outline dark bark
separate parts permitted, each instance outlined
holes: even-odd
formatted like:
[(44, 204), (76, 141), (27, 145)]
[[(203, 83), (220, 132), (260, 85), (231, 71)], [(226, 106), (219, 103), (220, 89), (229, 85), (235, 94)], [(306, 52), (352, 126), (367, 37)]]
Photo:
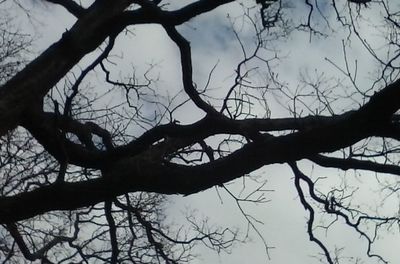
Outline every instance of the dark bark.
[[(151, 221), (142, 216), (140, 202), (137, 208), (132, 205), (128, 194), (137, 192), (188, 195), (204, 191), (212, 187), (219, 186), (248, 174), (266, 165), (288, 162), (295, 175), (294, 185), (299, 195), (300, 201), (309, 214), (307, 229), (310, 239), (320, 247), (331, 264), (330, 251), (313, 233), (315, 209), (309, 199), (324, 206), (326, 212), (344, 218), (346, 223), (357, 230), (364, 237), (369, 237), (359, 229), (360, 220), (353, 224), (347, 213), (352, 210), (345, 207), (333, 197), (321, 197), (315, 190), (314, 183), (296, 166), (296, 161), (305, 159), (321, 166), (345, 170), (354, 169), (400, 175), (400, 168), (395, 164), (380, 163), (363, 154), (353, 154), (351, 147), (364, 139), (374, 138), (400, 140), (400, 119), (397, 113), (400, 108), (400, 79), (378, 90), (371, 96), (355, 87), (366, 102), (361, 106), (336, 115), (334, 111), (326, 111), (330, 116), (316, 114), (300, 117), (293, 108), (293, 117), (281, 118), (253, 118), (242, 110), (237, 116), (231, 114), (231, 100), (239, 105), (243, 103), (240, 92), (235, 96), (238, 87), (255, 89), (240, 70), (250, 59), (261, 59), (257, 53), (265, 43), (260, 39), (255, 53), (249, 58), (241, 42), (245, 59), (237, 68), (235, 83), (223, 98), (218, 98), (223, 105), (219, 110), (198, 89), (193, 80), (192, 50), (190, 41), (179, 32), (179, 26), (197, 16), (213, 10), (234, 0), (199, 0), (176, 10), (166, 11), (160, 1), (136, 0), (97, 0), (87, 9), (71, 0), (46, 0), (51, 3), (60, 5), (77, 18), (76, 23), (53, 44), (0, 88), (0, 136), (12, 138), (10, 133), (17, 128), (26, 129), (34, 142), (15, 144), (16, 151), (10, 142), (4, 141), (8, 160), (24, 159), (23, 152), (41, 150), (53, 161), (58, 164), (36, 174), (35, 169), (21, 164), (21, 174), (31, 169), (33, 180), (15, 184), (15, 189), (7, 190), (11, 194), (0, 197), (0, 224), (5, 226), (26, 259), (48, 261), (47, 251), (62, 243), (67, 243), (85, 259), (85, 255), (77, 244), (73, 244), (79, 234), (79, 212), (76, 217), (74, 237), (58, 236), (35, 252), (31, 252), (34, 247), (25, 242), (23, 233), (19, 231), (18, 222), (56, 211), (72, 211), (97, 205), (101, 206), (111, 244), (108, 259), (111, 263), (117, 263), (123, 253), (120, 249), (123, 244), (119, 239), (120, 220), (114, 210), (118, 207), (127, 213), (132, 235), (135, 236), (133, 217), (145, 228), (145, 234), (156, 255), (168, 262), (172, 261), (160, 242), (165, 239), (176, 242), (161, 231), (157, 232)], [(179, 50), (181, 83), (188, 101), (205, 115), (201, 119), (184, 125), (173, 119), (173, 109), (166, 109), (172, 113), (168, 123), (159, 123), (134, 139), (118, 121), (99, 124), (97, 120), (85, 121), (74, 114), (73, 105), (84, 78), (99, 65), (104, 72), (106, 83), (124, 88), (128, 98), (130, 89), (135, 90), (138, 86), (113, 80), (105, 61), (110, 55), (119, 34), (130, 26), (139, 24), (159, 24)], [(100, 54), (86, 69), (82, 70), (74, 85), (67, 89), (62, 112), (59, 103), (54, 99), (54, 113), (43, 105), (45, 96), (87, 55), (101, 47)], [(241, 136), (234, 150), (226, 151), (211, 147), (207, 141), (211, 136)], [(175, 158), (188, 152), (192, 154), (202, 152), (200, 160), (175, 162)], [(308, 28), (310, 32), (317, 33), (312, 27), (313, 3), (306, 1), (305, 5), (310, 8), (306, 25), (302, 24), (299, 28)], [(68, 178), (69, 167), (79, 168), (80, 176)], [(322, 103), (330, 104), (317, 88), (317, 95), (309, 93)], [(375, 221), (391, 221), (396, 218), (369, 217)], [(388, 20), (395, 27), (400, 27), (392, 18), (394, 14), (388, 13)], [(33, 157), (31, 167), (43, 165)], [(253, 4), (262, 3), (264, 12), (268, 7), (265, 1), (257, 1)], [(274, 25), (281, 17), (279, 11), (275, 16)], [(17, 175), (10, 176), (11, 182), (19, 180)], [(371, 1), (348, 0), (359, 4)], [(379, 157), (388, 158), (383, 149)], [(337, 151), (341, 151), (345, 157), (340, 159)], [(309, 188), (308, 196), (304, 190), (304, 184)], [(395, 69), (389, 62), (385, 67)], [(124, 134), (118, 138), (113, 132)], [(130, 106), (129, 111), (141, 106)], [(130, 116), (123, 120), (131, 123)], [(200, 150), (194, 148), (195, 144), (200, 145)], [(113, 114), (112, 110), (106, 109), (108, 114)], [(126, 206), (122, 201), (121, 197), (126, 199)], [(8, 179), (7, 170), (3, 176)], [(163, 238), (158, 240), (155, 233)], [(244, 115), (245, 119), (235, 119)], [(96, 171), (92, 175), (86, 171)], [(103, 43), (109, 44), (104, 48)]]
[[(379, 103), (384, 97), (394, 95), (387, 90), (400, 91), (395, 85), (388, 87), (371, 99), (370, 103), (360, 109), (327, 119), (323, 117), (320, 125), (317, 121), (314, 126), (309, 126), (292, 134), (275, 137), (267, 134), (248, 144), (226, 157), (201, 165), (187, 166), (168, 163), (160, 158), (156, 148), (141, 149), (138, 153), (134, 147), (131, 152), (125, 149), (120, 155), (118, 147), (107, 159), (100, 158), (100, 163), (108, 164), (103, 167), (103, 178), (76, 183), (64, 183), (41, 187), (36, 190), (11, 197), (0, 198), (0, 223), (12, 222), (24, 219), (53, 210), (70, 210), (95, 204), (128, 192), (142, 191), (169, 194), (180, 194), (187, 195), (199, 192), (214, 186), (228, 182), (268, 164), (283, 163), (307, 158), (312, 159), (319, 153), (329, 153), (351, 145), (367, 137), (377, 135), (387, 126), (387, 119), (382, 117), (380, 122), (370, 122), (370, 112), (375, 113), (386, 110)], [(215, 127), (209, 125), (200, 132), (200, 138), (215, 133)], [(297, 124), (302, 122), (291, 120), (287, 120)], [(178, 128), (172, 130), (179, 135)], [(233, 125), (241, 121), (232, 121)], [(244, 122), (250, 123), (251, 119)], [(214, 132), (208, 132), (207, 128)], [(154, 142), (157, 138), (149, 141)]]

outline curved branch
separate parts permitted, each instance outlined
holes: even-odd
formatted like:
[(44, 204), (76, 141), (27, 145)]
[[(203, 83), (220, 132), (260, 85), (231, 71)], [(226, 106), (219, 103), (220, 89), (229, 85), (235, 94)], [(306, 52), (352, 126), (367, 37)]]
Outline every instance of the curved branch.
[[(308, 202), (305, 197), (305, 195), (301, 186), (300, 181), (300, 180), (304, 180), (304, 176), (300, 171), (297, 166), (298, 165), (295, 162), (289, 163), (289, 164), (295, 176), (294, 178), (295, 182), (295, 186), (297, 191), (299, 195), (300, 201), (306, 210), (309, 211), (309, 219), (307, 223), (307, 232), (309, 236), (310, 241), (311, 241), (317, 244), (322, 250), (329, 264), (333, 264), (334, 263), (327, 248), (326, 247), (319, 239), (315, 237), (313, 229), (314, 229), (314, 221), (315, 213), (313, 208)], [(311, 188), (310, 185), (309, 188)]]
[(193, 75), (191, 52), (190, 43), (172, 26), (167, 26), (163, 25), (170, 38), (175, 42), (179, 49), (181, 58), (181, 66), (182, 78), (183, 86), (185, 91), (196, 106), (198, 107), (208, 114), (213, 115), (219, 115), (218, 111), (209, 104), (203, 101), (200, 96), (193, 84), (193, 80), (192, 73)]
[[(360, 216), (354, 223), (346, 213), (342, 212), (339, 208), (349, 211), (350, 209), (342, 206), (342, 205), (334, 200), (329, 201), (320, 197), (316, 194), (314, 182), (308, 177), (300, 171), (296, 164), (293, 162), (289, 163), (294, 173), (296, 178), (300, 179), (306, 183), (309, 189), (309, 195), (313, 200), (321, 205), (323, 205), (325, 210), (328, 214), (335, 215), (342, 218), (346, 224), (355, 230), (362, 237), (367, 240), (368, 244), (367, 249), (367, 255), (378, 259), (384, 263), (388, 263), (378, 254), (372, 253), (372, 247), (373, 241), (365, 232), (360, 229), (360, 224), (362, 220), (381, 221), (379, 222), (386, 223), (390, 221), (398, 222), (398, 217), (392, 217), (386, 218), (371, 216)], [(298, 183), (295, 183), (300, 196), (303, 196), (302, 203), (305, 202), (307, 207), (312, 209), (311, 205), (305, 200), (301, 187)], [(309, 232), (312, 231), (311, 227), (309, 225)], [(320, 241), (318, 244), (322, 244)]]
[(48, 251), (55, 246), (61, 243), (68, 242), (70, 242), (76, 239), (76, 237), (71, 237), (57, 236), (35, 252), (31, 253), (23, 238), (23, 237), (19, 231), (17, 225), (14, 223), (10, 223), (6, 225), (8, 230), (18, 246), (25, 258), (31, 261), (40, 260), (41, 260), (45, 263), (51, 263), (47, 258), (45, 254)]
[(374, 127), (367, 127), (363, 121), (353, 119), (351, 115), (347, 115), (328, 125), (279, 137), (264, 135), (258, 140), (250, 143), (226, 157), (205, 164), (194, 166), (187, 166), (168, 163), (161, 159), (154, 159), (154, 155), (158, 155), (157, 148), (151, 148), (140, 155), (124, 157), (109, 163), (103, 170), (103, 178), (73, 183), (65, 183), (38, 188), (33, 191), (9, 197), (0, 198), (0, 223), (24, 219), (53, 210), (68, 210), (95, 204), (128, 192), (143, 191), (171, 194), (189, 194), (196, 193), (214, 186), (225, 183), (268, 164), (279, 163), (310, 157), (322, 152), (330, 152), (355, 143), (374, 131)]

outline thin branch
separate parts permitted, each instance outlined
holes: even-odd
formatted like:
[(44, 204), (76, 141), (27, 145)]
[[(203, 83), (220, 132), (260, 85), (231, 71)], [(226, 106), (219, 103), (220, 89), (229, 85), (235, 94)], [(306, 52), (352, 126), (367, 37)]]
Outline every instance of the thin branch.
[(304, 180), (303, 174), (302, 174), (298, 168), (296, 163), (294, 162), (289, 163), (289, 164), (292, 169), (295, 176), (294, 178), (295, 182), (295, 186), (297, 191), (299, 195), (300, 201), (306, 210), (309, 211), (309, 218), (307, 224), (307, 231), (310, 240), (318, 245), (324, 253), (325, 256), (329, 264), (334, 264), (333, 260), (332, 259), (328, 250), (321, 240), (316, 237), (315, 237), (313, 229), (314, 229), (314, 223), (315, 213), (313, 208), (307, 201), (300, 183), (300, 180)]

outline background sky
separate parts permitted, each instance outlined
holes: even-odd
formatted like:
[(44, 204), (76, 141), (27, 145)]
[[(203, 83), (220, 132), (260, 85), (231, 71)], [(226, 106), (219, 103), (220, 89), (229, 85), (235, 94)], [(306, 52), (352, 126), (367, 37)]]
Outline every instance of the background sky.
[[(311, 263), (320, 263), (320, 251), (315, 244), (309, 242), (306, 226), (308, 214), (300, 203), (293, 182), (293, 176), (287, 165), (273, 165), (261, 169), (251, 174), (258, 177), (259, 182), (266, 182), (264, 195), (267, 202), (262, 204), (243, 204), (244, 210), (265, 224), (255, 224), (268, 246), (274, 247), (268, 251), (269, 260), (261, 239), (251, 227), (249, 233), (250, 238), (246, 243), (235, 245), (231, 254), (217, 254), (201, 246), (194, 250), (200, 256), (192, 263), (256, 263)], [(268, 43), (270, 51), (262, 54), (271, 59), (276, 52), (281, 59), (271, 61), (275, 72), (285, 83), (289, 92), (303, 87), (301, 76), (308, 76), (312, 79), (324, 75), (322, 86), (329, 87), (334, 80), (341, 79), (344, 85), (349, 85), (348, 81), (330, 61), (341, 67), (345, 66), (343, 55), (343, 41), (348, 44), (347, 51), (350, 67), (354, 70), (357, 59), (358, 79), (359, 87), (370, 87), (376, 73), (376, 63), (356, 38), (347, 39), (348, 30), (338, 27), (326, 37), (320, 37), (297, 31), (284, 38)], [(195, 19), (179, 27), (179, 31), (190, 40), (193, 52), (194, 78), (199, 88), (204, 86), (211, 70), (217, 64), (210, 83), (210, 94), (217, 96), (223, 94), (233, 82), (236, 66), (244, 58), (233, 28), (249, 53), (254, 49), (254, 31), (248, 19), (242, 17), (244, 7), (254, 6), (254, 1), (248, 0), (227, 5)], [(153, 24), (129, 28), (134, 34), (119, 37), (113, 52), (115, 65), (108, 65), (114, 72), (114, 78), (131, 74), (134, 67), (136, 76), (140, 76), (152, 65), (156, 65), (150, 74), (159, 79), (155, 86), (162, 95), (172, 97), (178, 93), (177, 102), (186, 98), (181, 94), (179, 57), (178, 50), (160, 27)], [(223, 190), (211, 189), (188, 197), (170, 196), (166, 210), (167, 221), (179, 226), (188, 212), (196, 215), (198, 219), (208, 219), (209, 225), (239, 228), (243, 238), (246, 234), (247, 222), (232, 198)], [(302, 161), (302, 170), (314, 180), (321, 177), (318, 187), (324, 190), (348, 183), (355, 183), (358, 188), (353, 200), (361, 207), (395, 212), (399, 209), (397, 196), (386, 197), (381, 191), (380, 181), (388, 179), (363, 172), (362, 176), (353, 172), (346, 173), (335, 170), (323, 170)], [(72, 25), (74, 18), (58, 7), (36, 1), (21, 1), (30, 11), (31, 17), (27, 17), (21, 10), (14, 10), (20, 28), (34, 34), (33, 57), (59, 38), (64, 31)], [(378, 263), (376, 259), (365, 258), (366, 242), (339, 220), (326, 233), (322, 230), (315, 231), (319, 238), (326, 242), (332, 252), (337, 248), (337, 252), (346, 257), (341, 263)], [(377, 242), (376, 249), (392, 263), (400, 263), (400, 255), (396, 253), (399, 240), (398, 232), (393, 231)], [(294, 22), (305, 21), (307, 8), (303, 3), (288, 0), (284, 2), (286, 15)], [(290, 106), (290, 101), (283, 97), (267, 97), (268, 107), (273, 118), (289, 115), (282, 105)], [(203, 115), (190, 104), (186, 104), (174, 116), (182, 123), (192, 122)], [(373, 44), (379, 47), (381, 38), (377, 28), (363, 27), (362, 33)], [(333, 24), (336, 18), (330, 1), (318, 1), (320, 9)], [(334, 104), (336, 114), (358, 106), (353, 100), (343, 100)], [(253, 79), (255, 83), (266, 82), (262, 77), (266, 66), (260, 63), (252, 65), (258, 68)], [(228, 189), (237, 194), (242, 190), (243, 180), (239, 179), (227, 185)], [(321, 17), (317, 15), (313, 20), (317, 29), (328, 30)], [(379, 18), (379, 11), (371, 10), (367, 15), (370, 23)], [(192, 1), (172, 1), (169, 8), (184, 5)], [(95, 83), (103, 78), (99, 71), (91, 76), (91, 82)], [(246, 180), (247, 194), (258, 185)], [(260, 105), (253, 110), (261, 116), (266, 112)], [(340, 88), (331, 92), (338, 95), (349, 91)], [(321, 223), (330, 221), (327, 217), (319, 219)], [(91, 61), (89, 55), (80, 65)], [(256, 9), (250, 9), (250, 16), (254, 15)], [(358, 256), (362, 257), (362, 262), (356, 262)], [(149, 116), (153, 110), (149, 105)], [(144, 132), (138, 129), (137, 134)]]

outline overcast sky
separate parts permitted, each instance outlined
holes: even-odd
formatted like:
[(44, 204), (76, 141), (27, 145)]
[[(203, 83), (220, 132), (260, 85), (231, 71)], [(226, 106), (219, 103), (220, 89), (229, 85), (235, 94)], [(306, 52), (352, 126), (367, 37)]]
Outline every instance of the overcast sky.
[[(292, 175), (288, 166), (282, 165), (267, 166), (253, 174), (260, 177), (259, 181), (267, 181), (265, 196), (268, 202), (257, 205), (244, 205), (245, 209), (265, 225), (256, 225), (270, 248), (268, 260), (263, 243), (254, 231), (250, 230), (251, 242), (236, 245), (231, 254), (218, 255), (202, 247), (195, 249), (200, 256), (194, 263), (221, 263), (225, 264), (260, 263), (278, 264), (283, 263), (321, 263), (316, 257), (322, 251), (309, 241), (306, 226), (308, 214), (300, 203), (294, 187)], [(243, 58), (239, 44), (233, 33), (232, 21), (249, 53), (254, 49), (254, 32), (246, 20), (237, 18), (244, 11), (238, 2), (223, 7), (183, 25), (179, 29), (192, 43), (195, 79), (199, 87), (205, 85), (207, 77), (213, 67), (217, 65), (210, 84), (211, 92), (217, 95), (223, 93), (233, 82), (233, 76), (237, 64)], [(288, 87), (293, 90), (301, 86), (300, 73), (314, 77), (324, 73), (328, 81), (334, 77), (346, 79), (326, 58), (340, 66), (344, 66), (342, 41), (346, 40), (346, 30), (338, 28), (335, 33), (325, 37), (310, 36), (307, 32), (294, 32), (288, 38), (269, 43), (272, 49), (278, 53), (283, 59), (273, 62), (280, 79), (286, 82)], [(173, 95), (181, 91), (178, 51), (160, 26), (147, 25), (133, 28), (134, 36), (119, 38), (113, 54), (118, 55), (114, 69), (121, 72), (114, 76), (129, 74), (133, 64), (138, 75), (147, 70), (149, 64), (158, 65), (152, 73), (160, 79), (156, 85), (160, 91)], [(188, 208), (195, 210), (198, 217), (208, 218), (210, 223), (225, 227), (240, 228), (243, 235), (246, 231), (247, 223), (235, 203), (224, 190), (219, 189), (220, 198), (215, 188), (204, 192), (186, 197), (172, 196), (166, 211), (170, 221), (181, 222)], [(22, 18), (20, 26), (30, 32), (34, 32), (37, 39), (33, 48), (38, 53), (60, 37), (63, 32), (72, 25), (74, 19), (60, 8), (35, 2), (32, 6), (32, 20)], [(334, 170), (322, 170), (303, 162), (303, 170), (314, 179), (321, 177), (328, 177), (319, 183), (321, 189), (328, 189), (335, 184), (343, 184), (343, 179), (352, 183), (356, 182), (359, 187), (355, 200), (361, 206), (383, 206), (378, 204), (380, 187), (375, 177), (370, 174), (357, 178), (353, 172), (344, 173)], [(327, 241), (330, 251), (343, 247), (342, 256), (353, 257), (361, 256), (364, 263), (377, 263), (376, 259), (365, 258), (366, 242), (339, 221), (326, 234), (321, 230), (316, 232), (320, 239)], [(353, 68), (355, 58), (358, 62), (358, 80), (360, 86), (370, 86), (376, 69), (376, 63), (355, 38), (347, 50)], [(378, 243), (377, 249), (393, 263), (400, 263), (400, 255), (396, 253), (400, 241), (398, 235), (389, 235)], [(200, 111), (194, 111), (191, 104), (184, 106), (176, 116), (183, 123), (190, 122), (203, 116)], [(300, 3), (298, 7), (288, 0), (285, 11), (295, 21), (301, 15), (304, 23), (306, 7)], [(270, 97), (268, 101), (272, 118), (288, 115), (275, 99)], [(321, 9), (331, 22), (336, 20), (329, 1), (318, 1)], [(385, 204), (385, 210), (398, 210), (398, 197), (389, 197)], [(353, 102), (345, 101), (337, 104), (336, 114), (353, 107)], [(378, 43), (379, 39), (376, 31), (370, 27), (361, 32)], [(243, 182), (239, 178), (236, 182), (226, 187), (238, 194)], [(314, 21), (320, 23), (319, 28), (326, 30), (323, 20), (317, 17)], [(354, 258), (348, 258), (342, 263), (356, 263)], [(255, 1), (242, 1), (247, 6), (253, 5)], [(176, 1), (175, 5), (191, 2), (192, 1)], [(261, 114), (265, 110), (261, 108), (254, 110)], [(261, 82), (263, 78), (257, 77), (255, 81)], [(262, 63), (258, 72), (263, 73)], [(339, 89), (334, 91), (340, 94), (343, 90)], [(267, 57), (274, 53), (265, 53)], [(371, 10), (371, 21), (374, 14)], [(253, 185), (249, 182), (248, 189)], [(20, 1), (26, 3), (35, 1)]]

